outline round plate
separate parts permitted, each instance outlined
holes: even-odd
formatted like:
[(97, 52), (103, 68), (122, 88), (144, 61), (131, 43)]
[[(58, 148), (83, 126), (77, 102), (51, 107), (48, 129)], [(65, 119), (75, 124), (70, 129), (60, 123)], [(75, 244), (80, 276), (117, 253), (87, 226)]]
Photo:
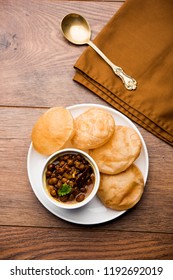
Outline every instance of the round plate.
[[(52, 213), (58, 217), (70, 222), (87, 225), (92, 224), (97, 224), (109, 221), (118, 217), (126, 211), (116, 211), (105, 207), (96, 196), (91, 202), (82, 208), (73, 210), (74, 211), (62, 209), (50, 203), (44, 194), (41, 186), (42, 184), (42, 180), (41, 176), (42, 168), (47, 158), (36, 152), (31, 144), (29, 148), (27, 160), (27, 168), (29, 180), (33, 190), (35, 194), (41, 203)], [(111, 113), (115, 120), (117, 125), (122, 125), (126, 126), (131, 127), (137, 132), (140, 138), (142, 143), (142, 147), (141, 152), (135, 163), (142, 172), (144, 179), (145, 184), (147, 179), (148, 174), (149, 162), (148, 154), (146, 146), (142, 136), (136, 126), (125, 116), (119, 112), (109, 107), (104, 106), (96, 104), (79, 104), (67, 108), (75, 118), (89, 108), (93, 107), (97, 107), (102, 108)]]

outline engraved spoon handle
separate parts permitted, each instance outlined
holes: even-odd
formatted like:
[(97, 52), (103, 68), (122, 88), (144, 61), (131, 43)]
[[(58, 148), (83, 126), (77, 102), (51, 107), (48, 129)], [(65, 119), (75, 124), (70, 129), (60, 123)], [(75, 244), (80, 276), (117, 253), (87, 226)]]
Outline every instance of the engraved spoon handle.
[(106, 56), (92, 41), (88, 41), (87, 44), (93, 48), (108, 64), (112, 69), (116, 75), (120, 77), (124, 84), (127, 90), (132, 90), (136, 89), (137, 85), (137, 83), (135, 79), (129, 76), (125, 73), (121, 67), (117, 66), (110, 61)]

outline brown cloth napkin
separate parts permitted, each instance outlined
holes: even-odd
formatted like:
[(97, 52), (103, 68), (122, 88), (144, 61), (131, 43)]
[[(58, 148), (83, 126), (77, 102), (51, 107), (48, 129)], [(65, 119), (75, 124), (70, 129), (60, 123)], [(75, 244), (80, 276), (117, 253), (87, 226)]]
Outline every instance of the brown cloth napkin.
[(121, 67), (125, 73), (136, 79), (137, 83), (137, 89), (130, 91), (127, 90), (119, 77), (115, 75), (110, 67), (103, 60), (91, 47), (87, 47), (74, 66), (77, 70), (75, 75), (74, 80), (85, 86), (131, 119), (158, 137), (170, 144), (173, 145), (173, 0), (127, 0), (119, 10), (110, 20), (93, 41), (113, 63)]

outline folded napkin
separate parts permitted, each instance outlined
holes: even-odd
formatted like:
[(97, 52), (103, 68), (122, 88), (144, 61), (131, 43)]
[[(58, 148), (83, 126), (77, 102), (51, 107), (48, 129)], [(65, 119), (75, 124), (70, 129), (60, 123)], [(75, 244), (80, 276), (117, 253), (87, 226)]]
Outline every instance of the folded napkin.
[(158, 137), (170, 144), (173, 145), (173, 0), (127, 0), (119, 10), (110, 20), (93, 41), (113, 63), (121, 67), (125, 73), (133, 77), (137, 82), (137, 89), (131, 91), (127, 90), (119, 77), (115, 75), (110, 67), (91, 47), (87, 47), (74, 66), (77, 71), (74, 77), (74, 80), (85, 86), (128, 117)]

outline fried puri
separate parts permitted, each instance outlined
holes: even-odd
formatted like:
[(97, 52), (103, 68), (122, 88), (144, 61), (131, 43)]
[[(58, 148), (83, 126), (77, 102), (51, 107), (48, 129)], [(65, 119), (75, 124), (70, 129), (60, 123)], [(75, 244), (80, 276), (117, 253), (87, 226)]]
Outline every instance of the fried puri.
[(99, 108), (91, 108), (86, 111), (78, 116), (74, 121), (75, 134), (73, 138), (72, 139), (72, 144), (77, 148), (86, 150), (87, 149), (94, 149), (99, 147), (106, 143), (110, 138), (114, 132), (115, 128), (115, 123), (114, 119), (111, 114), (106, 111), (106, 110)]
[(99, 189), (97, 193), (98, 196), (101, 201), (105, 206), (114, 210), (116, 210), (120, 211), (129, 209), (133, 207), (140, 199), (143, 193), (144, 189), (144, 182), (143, 177), (141, 172), (136, 165), (132, 164), (127, 170), (118, 174), (114, 175), (101, 174), (101, 177)]
[(117, 174), (127, 169), (135, 160), (139, 155), (141, 150), (141, 146), (142, 146), (140, 138), (136, 131), (132, 128), (124, 126), (116, 126), (114, 133), (108, 142), (100, 147), (96, 149), (91, 150), (89, 153), (91, 156), (96, 162), (100, 171), (101, 172), (107, 174)]
[(47, 111), (41, 116), (33, 127), (31, 137), (33, 146), (38, 153), (45, 155), (49, 155), (60, 149), (73, 137), (74, 133), (74, 121), (72, 116), (70, 112), (66, 109), (62, 107), (55, 107), (51, 108)]

